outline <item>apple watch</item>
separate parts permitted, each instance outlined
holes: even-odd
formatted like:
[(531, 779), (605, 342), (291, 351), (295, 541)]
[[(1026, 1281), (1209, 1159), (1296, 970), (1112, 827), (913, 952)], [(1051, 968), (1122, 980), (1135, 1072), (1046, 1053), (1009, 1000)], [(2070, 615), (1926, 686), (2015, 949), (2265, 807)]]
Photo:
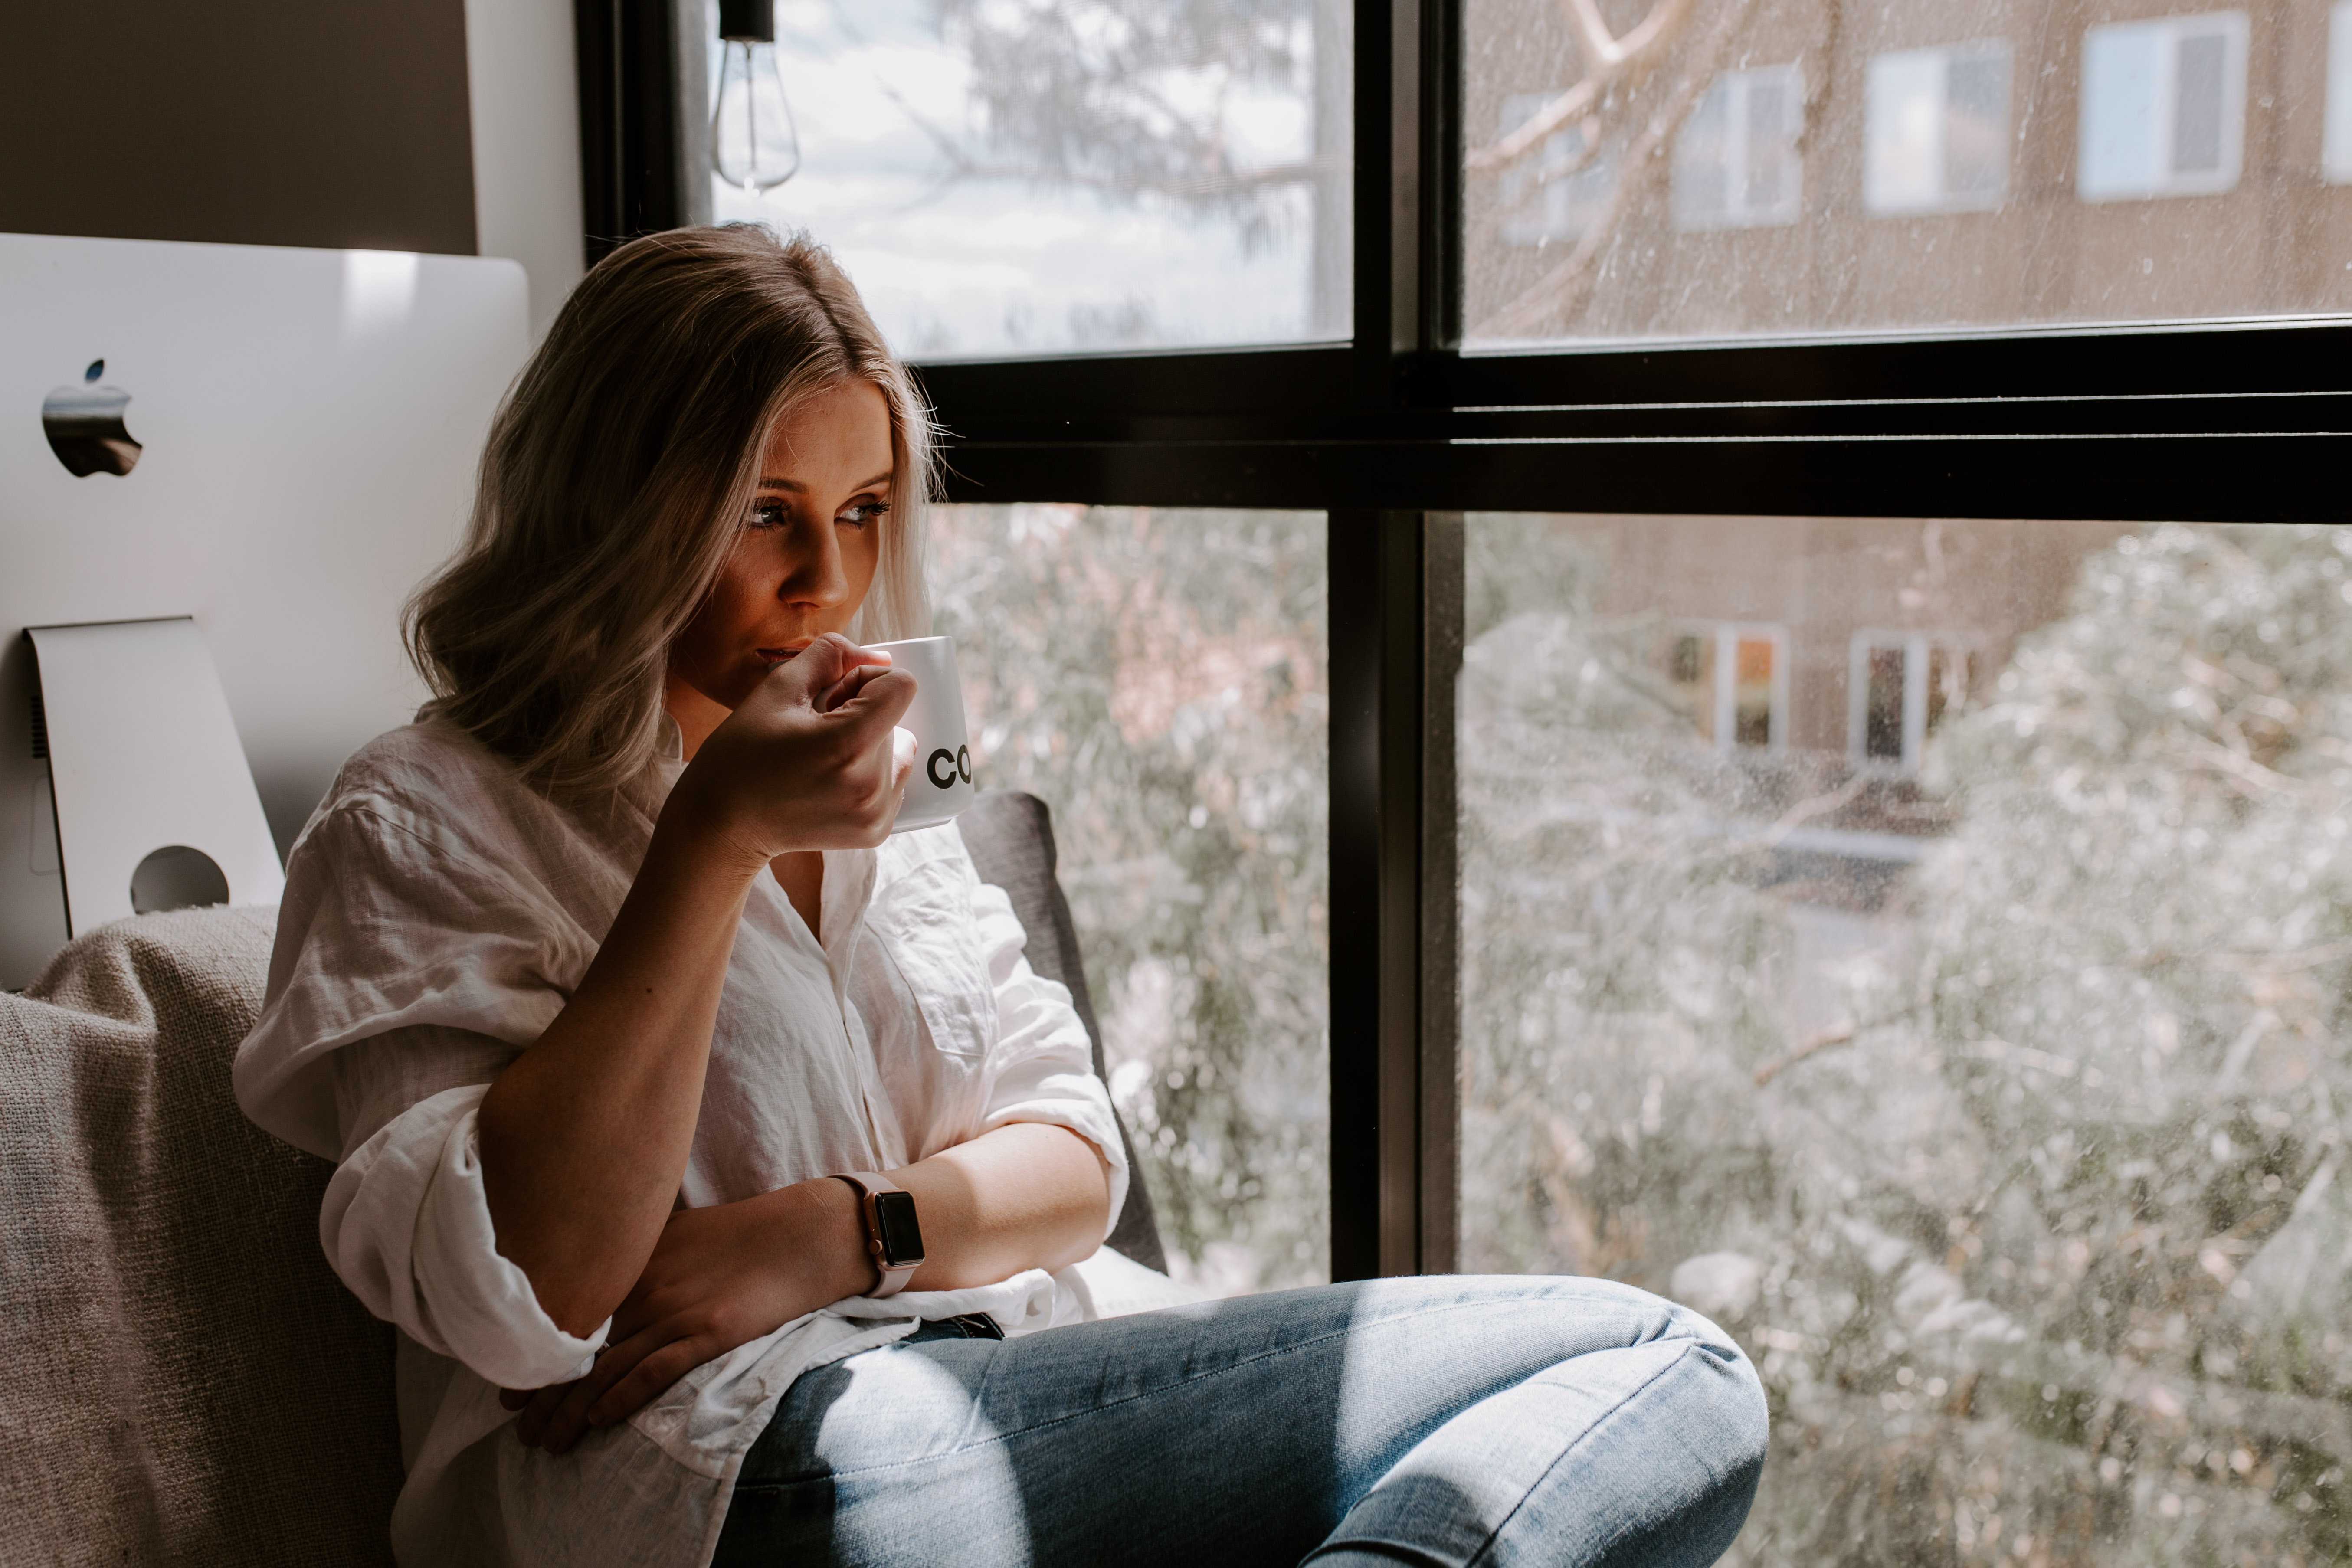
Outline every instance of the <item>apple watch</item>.
[(857, 1192), (867, 1239), (867, 1249), (880, 1274), (878, 1286), (866, 1293), (871, 1299), (886, 1298), (902, 1290), (913, 1272), (925, 1261), (914, 1196), (879, 1174), (862, 1173), (835, 1176)]

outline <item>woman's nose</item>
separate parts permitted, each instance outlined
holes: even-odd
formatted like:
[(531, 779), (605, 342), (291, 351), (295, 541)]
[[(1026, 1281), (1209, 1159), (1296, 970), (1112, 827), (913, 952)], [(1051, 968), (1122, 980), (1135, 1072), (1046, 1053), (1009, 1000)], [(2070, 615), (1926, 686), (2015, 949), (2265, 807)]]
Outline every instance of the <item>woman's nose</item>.
[(786, 601), (829, 607), (846, 599), (849, 586), (839, 542), (832, 526), (821, 525), (794, 531), (793, 548), (778, 595)]

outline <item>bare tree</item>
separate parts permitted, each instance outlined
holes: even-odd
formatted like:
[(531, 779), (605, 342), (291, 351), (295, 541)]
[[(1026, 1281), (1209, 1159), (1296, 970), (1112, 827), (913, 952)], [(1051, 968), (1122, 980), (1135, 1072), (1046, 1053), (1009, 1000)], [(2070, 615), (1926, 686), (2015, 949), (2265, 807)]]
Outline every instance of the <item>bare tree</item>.
[(1600, 143), (1601, 129), (1597, 112), (1606, 90), (1622, 78), (1637, 78), (1654, 67), (1678, 38), (1696, 0), (1656, 0), (1645, 19), (1621, 37), (1612, 35), (1594, 0), (1559, 0), (1578, 44), (1585, 73), (1513, 131), (1488, 146), (1474, 150), (1465, 156), (1465, 167), (1474, 173), (1498, 170), (1535, 151), (1549, 135), (1573, 121), (1582, 123), (1587, 157)]
[[(1471, 237), (1474, 252), (1492, 241), (1505, 223), (1539, 199), (1546, 186), (1584, 172), (1612, 147), (1620, 152), (1609, 194), (1568, 257), (1471, 328), (1471, 337), (1524, 337), (1573, 314), (1590, 288), (1600, 255), (1619, 235), (1631, 210), (1663, 180), (1665, 150), (1712, 83), (1731, 45), (1753, 10), (1753, 0), (1716, 0), (1711, 22), (1696, 47), (1679, 51), (1680, 70), (1661, 95), (1643, 90), (1688, 39), (1701, 0), (1655, 0), (1643, 20), (1622, 35), (1612, 34), (1594, 0), (1558, 0), (1578, 52), (1580, 76), (1503, 136), (1465, 153), (1465, 174), (1508, 182), (1509, 194), (1498, 200)], [(1553, 137), (1570, 126), (1577, 130), (1576, 150), (1568, 157), (1545, 156)]]

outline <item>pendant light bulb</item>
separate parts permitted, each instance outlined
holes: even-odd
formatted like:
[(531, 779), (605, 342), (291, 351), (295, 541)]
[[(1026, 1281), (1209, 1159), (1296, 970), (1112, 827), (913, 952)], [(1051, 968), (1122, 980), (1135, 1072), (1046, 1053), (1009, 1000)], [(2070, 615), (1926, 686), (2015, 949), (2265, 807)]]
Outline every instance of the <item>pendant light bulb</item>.
[(785, 183), (797, 170), (801, 160), (796, 128), (785, 97), (775, 58), (772, 0), (722, 0), (719, 10), (723, 60), (712, 126), (713, 162), (719, 175), (728, 183), (754, 195)]

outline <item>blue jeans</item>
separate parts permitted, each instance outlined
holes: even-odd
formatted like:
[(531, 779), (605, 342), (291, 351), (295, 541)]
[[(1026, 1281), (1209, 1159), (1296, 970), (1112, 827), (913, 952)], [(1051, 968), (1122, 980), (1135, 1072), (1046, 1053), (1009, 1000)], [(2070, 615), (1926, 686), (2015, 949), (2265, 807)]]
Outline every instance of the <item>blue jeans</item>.
[(858, 1354), (800, 1377), (746, 1458), (713, 1565), (849, 1564), (1009, 1568), (1017, 1564), (1433, 1565), (1528, 1563), (1697, 1568), (1718, 1558), (1746, 1519), (1766, 1450), (1767, 1408), (1756, 1373), (1727, 1335), (1695, 1312), (1630, 1288), (1587, 1278), (1422, 1277), (1280, 1292), (1052, 1330), (1003, 1342), (930, 1324), (915, 1339)]

